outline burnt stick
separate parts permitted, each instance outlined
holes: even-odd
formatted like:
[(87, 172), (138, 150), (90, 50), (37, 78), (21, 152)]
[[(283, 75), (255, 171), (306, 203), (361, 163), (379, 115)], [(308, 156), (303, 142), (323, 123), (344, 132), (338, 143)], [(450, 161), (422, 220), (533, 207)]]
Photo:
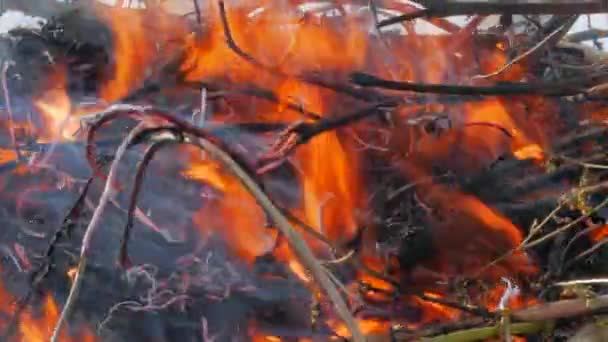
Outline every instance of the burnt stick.
[(153, 159), (154, 155), (162, 148), (168, 145), (174, 144), (176, 140), (170, 139), (166, 139), (164, 140), (156, 141), (147, 148), (136, 168), (136, 175), (135, 175), (133, 188), (130, 193), (128, 210), (127, 215), (127, 221), (123, 231), (123, 235), (120, 246), (119, 257), (119, 263), (124, 268), (129, 268), (131, 264), (128, 254), (128, 243), (130, 239), (131, 231), (134, 223), (135, 211), (137, 207), (137, 200), (142, 187), (146, 169), (149, 164)]
[(15, 311), (5, 331), (1, 336), (0, 340), (8, 340), (14, 333), (21, 314), (28, 304), (42, 282), (50, 272), (52, 268), (51, 258), (59, 241), (64, 235), (69, 235), (73, 220), (79, 215), (93, 180), (92, 177), (88, 179), (75, 202), (66, 215), (61, 225), (53, 234), (44, 253), (45, 260), (40, 264), (29, 275), (31, 286), (23, 297), (17, 302)]
[(422, 0), (424, 1), (416, 1), (427, 8), (386, 19), (378, 23), (377, 27), (383, 27), (414, 19), (421, 18), (440, 17), (458, 15), (471, 15), (475, 14), (480, 15), (503, 14), (509, 15), (518, 14), (555, 14), (562, 15), (602, 13), (608, 11), (608, 5), (605, 1), (597, 0), (580, 0), (576, 1), (568, 0), (546, 1), (539, 0), (517, 1), (512, 0), (504, 1), (473, 1), (451, 0), (438, 2), (436, 1)]
[(498, 83), (494, 85), (486, 86), (453, 85), (439, 84), (420, 83), (404, 81), (394, 81), (383, 79), (373, 75), (359, 72), (351, 74), (352, 82), (363, 87), (376, 87), (391, 90), (406, 91), (422, 93), (432, 93), (456, 95), (509, 96), (542, 95), (542, 96), (559, 97), (584, 94), (592, 83), (594, 79), (586, 77), (551, 83), (533, 83), (511, 82)]

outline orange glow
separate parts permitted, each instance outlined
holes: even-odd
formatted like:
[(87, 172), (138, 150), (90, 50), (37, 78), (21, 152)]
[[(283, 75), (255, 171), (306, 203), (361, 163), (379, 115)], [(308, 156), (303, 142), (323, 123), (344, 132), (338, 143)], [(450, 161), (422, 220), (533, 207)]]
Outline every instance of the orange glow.
[(499, 131), (500, 128), (507, 130), (512, 137), (510, 142), (512, 150), (518, 158), (523, 158), (527, 156), (532, 156), (542, 158), (542, 148), (526, 134), (526, 127), (519, 127), (516, 122), (499, 100), (487, 100), (483, 102), (467, 104), (465, 107), (466, 123), (479, 123), (496, 125), (495, 132), (490, 133), (491, 128), (487, 127), (479, 127), (485, 131), (482, 135), (480, 131), (468, 130), (463, 138), (463, 142), (472, 141), (483, 137), (487, 147), (490, 148), (494, 155), (498, 155), (502, 152), (501, 147), (505, 145), (509, 141), (507, 136)]
[[(460, 311), (441, 304), (430, 301), (426, 301), (415, 297), (416, 302), (422, 307), (423, 317), (416, 323), (422, 325), (430, 323), (437, 321), (443, 321), (452, 320), (459, 317), (462, 313)], [(431, 292), (424, 292), (424, 294), (430, 298), (443, 299), (443, 296), (439, 294)]]
[(517, 150), (513, 151), (514, 156), (519, 159), (521, 160), (525, 159), (544, 160), (544, 153), (541, 147), (537, 144), (532, 144), (525, 146)]
[[(339, 32), (327, 25), (321, 25), (311, 18), (303, 19), (298, 11), (281, 6), (276, 6), (272, 3), (267, 3), (263, 12), (253, 19), (248, 15), (256, 6), (255, 1), (239, 6), (227, 7), (227, 16), (233, 38), (241, 49), (254, 56), (263, 63), (287, 73), (298, 73), (304, 70), (313, 70), (321, 67), (333, 70), (345, 70), (362, 66), (365, 58), (366, 44), (365, 33), (354, 20), (349, 20)], [(192, 39), (188, 41), (189, 53), (181, 69), (186, 72), (187, 80), (198, 80), (204, 78), (229, 77), (234, 81), (268, 81), (268, 76), (260, 75), (260, 69), (252, 66), (230, 50), (226, 44), (223, 30), (218, 14), (207, 17), (209, 31), (199, 39)], [(218, 13), (217, 3), (210, 2), (206, 9), (207, 13)]]
[[(357, 322), (359, 327), (361, 331), (364, 335), (369, 335), (382, 333), (388, 331), (390, 328), (390, 323), (384, 321), (369, 319), (358, 319)], [(350, 333), (346, 327), (346, 326), (342, 324), (338, 324), (338, 326), (334, 328), (335, 333), (339, 336), (344, 337), (351, 337)]]
[(5, 163), (10, 162), (16, 160), (18, 156), (17, 155), (16, 151), (13, 149), (0, 149), (0, 163)]
[(59, 312), (54, 301), (51, 297), (47, 296), (45, 299), (41, 316), (42, 317), (36, 318), (30, 313), (24, 313), (20, 327), (20, 331), (23, 337), (27, 341), (48, 341), (51, 335), (56, 322), (59, 316)]
[(53, 83), (47, 90), (34, 99), (34, 105), (40, 112), (44, 120), (45, 126), (39, 141), (52, 141), (62, 139), (73, 139), (73, 134), (79, 127), (77, 122), (68, 123), (66, 122), (71, 114), (72, 104), (67, 92), (67, 83), (65, 71), (62, 67), (52, 75), (49, 83)]
[(144, 26), (146, 17), (139, 11), (133, 11), (117, 10), (104, 17), (108, 20), (113, 31), (114, 45), (115, 52), (114, 56), (116, 64), (114, 74), (101, 90), (101, 96), (108, 101), (112, 101), (128, 94), (130, 90), (136, 86), (137, 82), (141, 81), (146, 69), (154, 56), (154, 48), (146, 43), (146, 30)]
[(608, 238), (608, 225), (605, 225), (598, 229), (596, 229), (590, 233), (591, 239), (596, 242), (598, 242), (603, 239)]
[(71, 267), (67, 272), (67, 274), (71, 281), (74, 281), (74, 279), (76, 275), (77, 272), (77, 268), (75, 267)]
[(192, 153), (193, 159), (189, 169), (184, 172), (188, 177), (208, 184), (221, 192), (218, 199), (209, 199), (205, 206), (198, 211), (193, 218), (194, 222), (204, 235), (208, 236), (215, 232), (222, 234), (233, 252), (245, 260), (252, 261), (257, 257), (269, 251), (272, 247), (276, 237), (273, 231), (266, 228), (265, 215), (257, 203), (239, 181), (227, 174), (214, 162), (200, 160), (200, 154)]
[[(500, 302), (502, 296), (504, 295), (506, 288), (505, 284), (501, 282), (500, 284), (489, 290), (485, 293), (479, 298), (480, 302), (484, 303), (489, 310), (498, 310), (498, 306)], [(539, 302), (536, 298), (531, 297), (524, 294), (519, 295), (510, 297), (507, 303), (506, 302), (506, 307), (510, 309), (517, 309), (522, 308), (536, 304)]]
[[(59, 309), (51, 296), (47, 295), (44, 299), (40, 310), (27, 309), (21, 313), (20, 319), (16, 333), (10, 340), (17, 342), (47, 342), (51, 338), (55, 325), (60, 313)], [(97, 340), (89, 329), (81, 329), (78, 333), (71, 337), (64, 331), (60, 338), (61, 341), (70, 342), (93, 342)], [(4, 288), (0, 287), (0, 304), (3, 311), (9, 309), (8, 314), (12, 314), (15, 307), (12, 297)]]
[[(457, 264), (462, 263), (466, 272), (474, 272), (499, 256), (518, 247), (524, 239), (520, 230), (509, 220), (489, 207), (473, 196), (443, 189), (441, 194), (437, 193), (441, 198), (438, 206), (444, 210), (458, 202), (458, 208), (451, 212), (451, 217), (444, 223), (438, 225), (435, 232), (439, 253), (446, 255), (443, 260)], [(503, 266), (512, 272), (535, 271), (531, 266), (531, 262), (525, 253), (516, 252), (504, 262)], [(459, 255), (461, 259), (453, 259)], [(464, 255), (471, 255), (467, 259)]]
[(252, 339), (253, 342), (280, 342), (281, 340), (281, 338), (276, 336), (268, 336), (258, 335), (254, 335)]
[(309, 223), (331, 240), (335, 241), (346, 242), (353, 238), (357, 230), (357, 226), (354, 216), (355, 211), (360, 207), (357, 203), (361, 196), (358, 192), (358, 186), (362, 183), (358, 178), (356, 167), (355, 155), (349, 155), (348, 151), (340, 141), (335, 133), (327, 133), (313, 139), (299, 151), (298, 159), (305, 163), (303, 167), (303, 187), (305, 212)]
[[(112, 29), (115, 65), (103, 81), (99, 95), (109, 102), (119, 100), (141, 85), (163, 58), (170, 57), (172, 49), (155, 45), (157, 35), (175, 36), (179, 46), (173, 50), (185, 53), (179, 61), (180, 81), (225, 85), (260, 86), (276, 95), (276, 101), (263, 104), (235, 100), (233, 118), (224, 118), (225, 102), (213, 102), (213, 120), (224, 123), (237, 121), (282, 123), (308, 119), (286, 104), (297, 104), (326, 118), (347, 113), (361, 104), (355, 99), (344, 100), (342, 95), (301, 81), (298, 75), (320, 72), (326, 79), (348, 84), (348, 73), (363, 70), (393, 78), (432, 83), (469, 82), (472, 72), (490, 73), (499, 69), (507, 62), (505, 43), (492, 41), (478, 63), (474, 62), (472, 36), (464, 31), (455, 43), (448, 38), (409, 34), (394, 38), (399, 46), (390, 46), (396, 62), (388, 68), (386, 53), (378, 57), (361, 16), (348, 15), (340, 21), (303, 14), (295, 5), (297, 1), (253, 1), (227, 2), (227, 17), (234, 42), (249, 58), (234, 52), (228, 45), (216, 0), (203, 4), (204, 24), (201, 32), (189, 33), (180, 21), (173, 21), (155, 10), (100, 9), (99, 14)], [(479, 101), (453, 105), (435, 104), (402, 105), (390, 119), (391, 124), (382, 126), (392, 137), (385, 143), (401, 154), (397, 157), (388, 153), (377, 158), (400, 159), (404, 180), (414, 182), (429, 176), (435, 164), (446, 165), (455, 173), (473, 173), (509, 152), (517, 159), (545, 160), (544, 130), (526, 116), (527, 112), (501, 99), (489, 97)], [(337, 246), (344, 247), (366, 228), (365, 233), (374, 234), (375, 225), (363, 221), (375, 189), (367, 187), (367, 163), (371, 156), (360, 152), (343, 129), (319, 134), (288, 156), (299, 184), (292, 191), (298, 195), (288, 209)], [(420, 206), (430, 211), (426, 224), (436, 251), (431, 260), (416, 265), (444, 278), (475, 274), (491, 261), (520, 245), (523, 239), (521, 230), (491, 205), (459, 188), (435, 183), (424, 183), (414, 187)], [(183, 149), (191, 156), (181, 175), (198, 183), (203, 190), (200, 206), (192, 219), (203, 238), (219, 235), (232, 254), (251, 264), (258, 257), (271, 252), (277, 261), (284, 263), (306, 286), (314, 282), (294, 253), (272, 226), (261, 207), (241, 183), (215, 162), (201, 157), (201, 153)], [(73, 108), (65, 88), (65, 74), (59, 73), (57, 86), (36, 99), (36, 105), (45, 118), (47, 129), (45, 139), (67, 138), (67, 133), (58, 131), (59, 124), (82, 109)], [(346, 288), (355, 292), (362, 282), (378, 290), (365, 293), (363, 297), (378, 302), (394, 302), (394, 285), (363, 272), (353, 271), (344, 275)], [(497, 280), (502, 276), (536, 271), (526, 253), (518, 252), (484, 273), (482, 279)], [(461, 312), (433, 302), (407, 298), (408, 303), (420, 309), (420, 318), (414, 325), (455, 319)], [(389, 272), (396, 279), (402, 279), (390, 259), (366, 245), (362, 247), (355, 255), (368, 267), (380, 273)], [(406, 121), (415, 115), (432, 116), (444, 112), (453, 126), (430, 133)], [(473, 80), (474, 84), (487, 84), (499, 80), (520, 80), (525, 73), (524, 66), (517, 64), (497, 77)], [(420, 284), (413, 271), (402, 276), (430, 297), (441, 299), (444, 295), (437, 285)], [(388, 330), (391, 322), (360, 318), (360, 327), (366, 334)], [(309, 234), (302, 235), (319, 259), (325, 259), (330, 249)], [(483, 294), (481, 302), (490, 307), (498, 302), (504, 289), (499, 286)], [(26, 331), (33, 339), (44, 337), (40, 322), (29, 316), (33, 326)], [(339, 335), (348, 336), (347, 328), (330, 317), (328, 322)], [(44, 318), (56, 315), (56, 308), (50, 298), (45, 305)], [(280, 337), (254, 335), (253, 341), (280, 341)], [(596, 241), (608, 235), (605, 227), (591, 235)], [(10, 151), (0, 151), (0, 160), (14, 158)], [(526, 303), (526, 299), (514, 298), (511, 304), (515, 306)], [(73, 282), (75, 268), (67, 273)], [(255, 16), (250, 12), (263, 5)]]

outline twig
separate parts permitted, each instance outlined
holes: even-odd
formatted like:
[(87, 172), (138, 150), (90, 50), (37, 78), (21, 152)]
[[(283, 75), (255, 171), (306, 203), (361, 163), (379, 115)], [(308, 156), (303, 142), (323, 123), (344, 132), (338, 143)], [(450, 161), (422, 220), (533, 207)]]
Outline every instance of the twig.
[[(408, 11), (417, 10), (417, 8), (409, 4), (404, 3), (401, 1), (395, 1), (393, 0), (388, 3), (384, 2), (379, 10), (380, 10), (387, 16), (393, 16), (395, 12), (404, 12)], [(443, 18), (434, 17), (432, 18), (424, 18), (427, 22), (449, 33), (455, 33), (461, 30), (460, 26), (449, 21)], [(378, 25), (380, 21), (375, 23), (379, 29)]]
[(358, 110), (353, 113), (340, 116), (328, 117), (320, 120), (314, 123), (298, 122), (289, 127), (283, 132), (279, 136), (277, 140), (268, 153), (260, 159), (261, 165), (257, 173), (264, 173), (275, 168), (279, 165), (278, 161), (283, 160), (289, 154), (299, 145), (305, 143), (314, 137), (328, 131), (333, 130), (378, 114), (385, 110), (391, 109), (395, 105), (388, 102), (384, 104), (378, 104)]
[(497, 76), (510, 68), (516, 64), (526, 59), (531, 55), (542, 48), (546, 46), (548, 42), (552, 40), (552, 38), (556, 36), (562, 32), (564, 27), (568, 26), (568, 23), (564, 23), (559, 27), (536, 44), (531, 48), (516, 57), (495, 71), (484, 75), (476, 75), (471, 79), (481, 79), (493, 77)]
[(528, 235), (517, 247), (505, 253), (492, 261), (480, 269), (477, 273), (478, 275), (482, 273), (490, 267), (506, 259), (515, 253), (534, 247), (551, 239), (561, 234), (574, 227), (588, 218), (594, 213), (608, 205), (608, 197), (596, 206), (574, 220), (566, 224), (559, 227), (547, 234), (534, 240), (531, 239), (541, 230), (541, 228), (545, 225), (556, 215), (563, 206), (563, 200), (568, 198), (568, 196), (576, 196), (577, 193), (594, 191), (608, 186), (608, 182), (603, 182), (588, 187), (575, 189), (564, 195), (560, 198), (560, 202), (556, 208), (548, 215), (545, 218), (540, 224), (532, 226)]
[(602, 284), (608, 284), (608, 278), (595, 278), (593, 279), (579, 279), (566, 281), (558, 282), (557, 282), (552, 285), (557, 286), (566, 287), (576, 285), (581, 285)]
[(598, 250), (602, 247), (608, 245), (608, 237), (606, 237), (597, 242), (590, 248), (580, 253), (575, 257), (567, 263), (566, 267), (568, 268), (577, 262), (590, 255)]
[[(596, 206), (592, 208), (586, 213), (585, 213), (576, 219), (535, 240), (527, 242), (523, 247), (523, 248), (527, 249), (531, 248), (548, 240), (570, 229), (579, 223), (580, 223), (586, 219), (591, 215), (604, 207), (608, 204), (608, 197)], [(600, 183), (600, 184), (580, 189), (576, 192), (580, 191), (585, 192), (599, 188), (608, 186), (608, 184)]]
[(101, 216), (113, 193), (113, 184), (117, 176), (118, 167), (122, 158), (126, 152), (134, 137), (144, 130), (144, 125), (141, 123), (132, 130), (116, 151), (115, 158), (111, 166), (105, 186), (98, 205), (86, 230), (82, 241), (80, 259), (75, 277), (67, 299), (57, 323), (53, 331), (51, 342), (58, 342), (62, 327), (73, 311), (78, 295), (84, 279), (84, 275), (90, 252), (90, 246), (93, 235), (99, 226), (101, 220)]

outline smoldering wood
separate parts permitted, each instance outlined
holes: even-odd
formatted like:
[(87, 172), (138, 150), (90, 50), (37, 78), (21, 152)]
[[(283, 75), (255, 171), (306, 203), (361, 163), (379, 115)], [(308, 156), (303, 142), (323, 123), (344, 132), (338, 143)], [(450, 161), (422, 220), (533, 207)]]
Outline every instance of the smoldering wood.
[[(521, 199), (532, 192), (550, 189), (559, 179), (575, 183), (579, 180), (583, 167), (576, 164), (566, 164), (546, 174), (535, 172), (523, 179), (516, 179), (520, 173), (527, 173), (535, 168), (530, 161), (523, 161), (507, 156), (479, 174), (466, 179), (453, 179), (449, 180), (464, 188), (467, 192), (475, 194), (516, 222), (524, 226), (552, 210), (559, 198), (549, 197), (530, 201)], [(272, 284), (260, 284), (254, 291), (234, 292), (225, 300), (234, 311), (228, 311), (242, 318), (252, 313), (260, 317), (267, 317), (268, 331), (279, 331), (286, 336), (290, 335), (278, 317), (285, 315), (296, 322), (295, 326), (305, 326), (296, 333), (306, 335), (307, 328), (302, 321), (309, 317), (300, 315), (302, 310), (301, 303), (309, 301), (308, 292), (301, 288), (291, 279), (283, 279)], [(407, 192), (400, 200), (407, 211), (416, 211), (411, 216), (411, 221), (400, 226), (396, 234), (407, 236), (399, 238), (402, 243), (402, 268), (407, 269), (432, 256), (432, 244), (423, 237), (429, 230), (424, 224), (424, 215), (411, 195), (416, 192)], [(83, 314), (94, 316), (89, 320), (99, 322), (107, 312), (109, 306), (126, 299), (133, 299), (141, 295), (141, 291), (129, 287), (129, 283), (117, 276), (110, 261), (104, 264), (94, 265), (91, 278), (86, 278), (84, 288), (91, 292), (84, 296), (91, 299), (99, 296), (98, 283), (111, 283), (124, 294), (109, 293), (102, 310), (83, 299)], [(142, 325), (164, 323), (165, 336), (198, 336), (200, 329), (199, 318), (183, 312), (178, 306), (160, 314), (139, 313), (134, 315), (142, 317)], [(167, 242), (155, 233), (143, 233), (147, 229), (140, 226), (136, 249), (143, 248), (149, 251), (152, 263), (165, 266), (168, 270), (173, 266), (169, 260), (157, 256), (169, 254), (174, 255), (187, 251), (189, 246)], [(66, 253), (67, 249), (76, 249), (79, 239), (77, 234), (71, 238), (71, 246), (59, 245), (57, 257), (59, 265), (44, 282), (44, 286), (62, 295), (65, 291), (65, 270), (76, 261)], [(567, 152), (574, 157), (580, 152), (579, 147), (585, 139), (596, 139), (603, 148), (605, 141), (605, 133), (591, 129), (576, 136), (566, 137), (555, 144), (554, 153)], [(132, 317), (128, 310), (119, 310), (116, 320), (111, 320), (109, 325), (115, 333), (133, 338), (142, 337), (120, 321), (121, 317)], [(220, 310), (221, 306), (203, 301), (187, 304), (190, 312), (198, 315)], [(112, 227), (123, 227), (124, 211), (116, 209), (111, 213), (108, 225)], [(189, 289), (188, 295), (201, 299), (209, 294), (208, 288), (203, 287)], [(111, 157), (111, 151), (120, 141), (109, 139), (101, 142), (104, 151)], [(93, 38), (90, 42), (98, 45), (99, 51), (106, 55), (111, 54), (111, 47)], [(380, 219), (385, 221), (393, 217), (389, 207), (378, 211)], [(166, 189), (176, 186), (174, 180), (165, 177), (159, 182)], [(132, 101), (145, 101), (150, 93), (133, 95)], [(193, 184), (178, 187), (182, 192), (193, 194)], [(103, 69), (106, 61), (102, 59), (88, 62)], [(273, 132), (284, 127), (284, 123), (268, 124)], [(281, 267), (260, 260), (261, 268)], [(156, 192), (152, 184), (146, 184), (144, 192)], [(226, 317), (220, 316), (216, 321), (234, 320), (232, 314)], [(496, 36), (488, 35), (488, 46), (492, 45)], [(588, 162), (599, 162), (603, 159), (601, 154)], [(88, 38), (78, 37), (72, 40), (78, 42), (88, 41)], [(289, 278), (289, 270), (276, 271)], [(87, 222), (87, 215), (82, 215), (81, 226)], [(194, 209), (191, 202), (183, 205), (188, 209)], [(412, 180), (400, 179), (398, 186)], [(46, 50), (45, 42), (40, 45), (40, 51)], [(60, 54), (65, 47), (60, 47), (55, 51)], [(277, 309), (286, 306), (288, 313)], [(509, 186), (515, 180), (519, 182), (517, 186)], [(117, 234), (110, 239), (115, 241), (119, 239)], [(421, 36), (421, 40), (436, 38)], [(229, 84), (227, 88), (239, 86)], [(391, 229), (395, 226), (386, 222)], [(83, 53), (83, 58), (87, 58), (87, 53)], [(183, 328), (182, 335), (177, 331)], [(480, 40), (484, 39), (483, 35), (479, 35)], [(95, 32), (99, 27), (90, 30)], [(159, 88), (164, 85), (160, 81)]]

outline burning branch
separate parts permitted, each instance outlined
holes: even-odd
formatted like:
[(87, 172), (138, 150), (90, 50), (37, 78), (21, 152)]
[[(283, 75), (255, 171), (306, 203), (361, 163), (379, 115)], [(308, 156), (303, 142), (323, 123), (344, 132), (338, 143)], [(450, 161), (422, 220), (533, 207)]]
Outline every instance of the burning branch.
[(384, 20), (379, 23), (377, 27), (382, 27), (392, 25), (404, 21), (422, 18), (462, 15), (470, 15), (475, 14), (479, 15), (502, 14), (506, 15), (521, 14), (533, 15), (534, 14), (547, 14), (568, 15), (574, 13), (582, 14), (601, 13), (608, 11), (608, 6), (602, 0), (563, 0), (551, 1), (537, 0), (519, 1), (515, 0), (501, 1), (470, 1), (454, 0), (442, 1), (441, 3), (431, 0), (418, 0), (417, 2), (426, 8), (411, 13), (405, 14)]
[(363, 87), (375, 87), (392, 90), (416, 92), (421, 93), (432, 93), (469, 96), (479, 95), (490, 96), (515, 96), (536, 95), (557, 97), (572, 96), (586, 93), (594, 84), (598, 84), (598, 81), (591, 77), (579, 78), (571, 80), (552, 83), (513, 83), (505, 82), (490, 86), (444, 85), (446, 84), (430, 84), (400, 81), (393, 81), (380, 78), (369, 74), (361, 73), (355, 73), (351, 75), (351, 80), (356, 84)]

